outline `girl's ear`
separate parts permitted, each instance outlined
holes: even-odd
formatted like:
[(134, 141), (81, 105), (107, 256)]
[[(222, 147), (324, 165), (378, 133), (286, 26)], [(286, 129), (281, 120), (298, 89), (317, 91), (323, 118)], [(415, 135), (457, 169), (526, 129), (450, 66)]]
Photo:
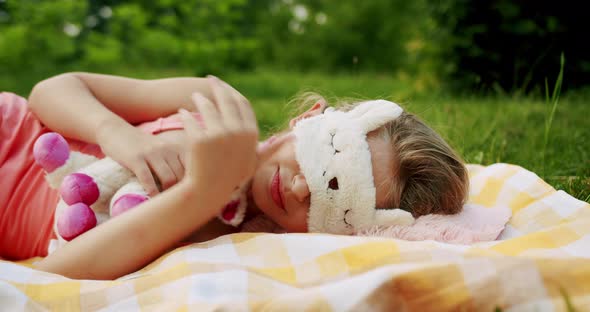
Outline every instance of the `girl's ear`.
[(293, 128), (297, 122), (298, 122), (303, 119), (318, 115), (324, 113), (322, 112), (326, 109), (327, 105), (326, 101), (322, 99), (317, 102), (309, 109), (303, 113), (296, 117), (290, 120), (289, 124), (289, 128)]

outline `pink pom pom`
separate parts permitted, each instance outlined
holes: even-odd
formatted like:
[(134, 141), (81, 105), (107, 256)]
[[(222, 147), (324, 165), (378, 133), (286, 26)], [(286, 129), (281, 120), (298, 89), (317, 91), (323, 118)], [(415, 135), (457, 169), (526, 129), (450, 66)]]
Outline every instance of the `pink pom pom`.
[(113, 205), (111, 209), (111, 218), (119, 215), (149, 199), (149, 197), (139, 194), (126, 194), (117, 199)]
[(96, 202), (99, 196), (99, 188), (91, 177), (82, 173), (74, 173), (65, 177), (60, 187), (60, 193), (62, 198), (67, 204), (72, 205), (76, 203), (83, 203), (87, 205), (91, 205)]
[(94, 212), (86, 205), (82, 203), (78, 203), (66, 208), (60, 216), (57, 222), (58, 233), (66, 240), (70, 241), (76, 237), (95, 227), (97, 223), (97, 220)]
[(236, 199), (227, 204), (222, 211), (221, 215), (223, 219), (227, 222), (231, 222), (235, 217), (236, 216), (238, 207), (240, 203), (240, 199)]
[(33, 155), (35, 160), (45, 171), (50, 173), (65, 164), (69, 157), (70, 153), (69, 147), (67, 142), (61, 135), (52, 132), (41, 135), (36, 141), (33, 148)]

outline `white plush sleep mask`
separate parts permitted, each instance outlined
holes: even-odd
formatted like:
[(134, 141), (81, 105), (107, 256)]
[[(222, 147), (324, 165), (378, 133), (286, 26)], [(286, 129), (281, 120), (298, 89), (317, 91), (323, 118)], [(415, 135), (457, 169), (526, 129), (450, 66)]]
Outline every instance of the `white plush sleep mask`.
[(322, 114), (299, 121), (294, 127), (293, 132), (296, 137), (296, 157), (310, 190), (310, 208), (308, 218), (308, 231), (338, 234), (352, 234), (374, 226), (408, 225), (415, 221), (410, 212), (399, 209), (376, 209), (376, 189), (374, 185), (370, 150), (366, 138), (367, 134), (401, 115), (404, 110), (392, 101), (376, 100), (361, 103), (349, 112), (343, 112), (329, 108)]

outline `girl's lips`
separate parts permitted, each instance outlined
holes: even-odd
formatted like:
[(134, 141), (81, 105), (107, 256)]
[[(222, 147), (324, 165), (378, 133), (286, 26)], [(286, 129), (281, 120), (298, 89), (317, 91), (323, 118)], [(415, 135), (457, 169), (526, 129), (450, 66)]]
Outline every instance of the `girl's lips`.
[(285, 210), (284, 204), (282, 198), (282, 185), (280, 175), (280, 167), (278, 167), (276, 172), (271, 182), (270, 189), (271, 196), (276, 205), (280, 208), (284, 210)]

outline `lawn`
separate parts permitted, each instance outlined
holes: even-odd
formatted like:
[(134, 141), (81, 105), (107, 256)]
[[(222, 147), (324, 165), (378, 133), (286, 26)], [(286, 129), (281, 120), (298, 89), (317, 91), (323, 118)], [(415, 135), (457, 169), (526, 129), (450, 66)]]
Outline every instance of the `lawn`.
[[(566, 94), (560, 99), (553, 119), (545, 150), (544, 135), (546, 122), (551, 110), (551, 105), (541, 98), (525, 97), (514, 97), (503, 95), (482, 97), (478, 96), (452, 96), (445, 93), (426, 90), (415, 81), (382, 75), (363, 74), (333, 75), (313, 73), (306, 74), (271, 71), (262, 71), (253, 73), (234, 73), (219, 76), (234, 86), (250, 99), (256, 111), (263, 137), (285, 125), (294, 108), (286, 104), (300, 91), (316, 91), (326, 96), (333, 102), (336, 98), (351, 97), (363, 99), (386, 98), (401, 104), (409, 111), (418, 115), (446, 138), (455, 147), (468, 163), (488, 164), (502, 162), (520, 165), (536, 173), (556, 188), (564, 190), (579, 199), (590, 202), (590, 124), (587, 119), (590, 114), (590, 92), (581, 92)], [(32, 86), (32, 79), (24, 79), (22, 83), (15, 85), (14, 77), (0, 77), (0, 88), (25, 95)], [(117, 73), (139, 77), (150, 78), (191, 74), (183, 71), (137, 71), (121, 70)]]

